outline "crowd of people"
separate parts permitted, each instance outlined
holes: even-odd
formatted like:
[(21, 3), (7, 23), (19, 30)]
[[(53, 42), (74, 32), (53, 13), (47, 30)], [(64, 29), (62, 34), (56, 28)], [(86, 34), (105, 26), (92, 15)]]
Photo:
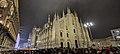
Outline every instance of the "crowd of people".
[(6, 51), (2, 52), (2, 54), (120, 54), (120, 47), (104, 47), (102, 48), (52, 48), (46, 49), (32, 50), (14, 50), (8, 51), (4, 52)]

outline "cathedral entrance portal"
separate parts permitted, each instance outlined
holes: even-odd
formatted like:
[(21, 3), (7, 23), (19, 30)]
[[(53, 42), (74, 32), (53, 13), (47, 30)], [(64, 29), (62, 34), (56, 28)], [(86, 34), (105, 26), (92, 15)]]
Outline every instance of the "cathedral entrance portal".
[(61, 42), (61, 48), (63, 48), (63, 42)]
[(70, 46), (69, 42), (67, 42), (68, 48), (70, 48)]
[(78, 44), (76, 39), (75, 41), (75, 45), (77, 49), (78, 48)]

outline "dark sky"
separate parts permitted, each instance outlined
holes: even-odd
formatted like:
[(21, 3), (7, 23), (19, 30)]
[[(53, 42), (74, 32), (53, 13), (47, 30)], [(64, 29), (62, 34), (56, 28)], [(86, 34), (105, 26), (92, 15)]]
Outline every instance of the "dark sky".
[(20, 7), (19, 5), (20, 17), (20, 28), (21, 38), (21, 42), (19, 43), (23, 43), (26, 42), (28, 37), (28, 33), (30, 33), (34, 25), (36, 25), (42, 27), (43, 27), (44, 23), (48, 22), (47, 21), (47, 18), (48, 14), (52, 14), (56, 12), (59, 12), (60, 14), (61, 11), (66, 9), (66, 7), (70, 7), (70, 8), (78, 13), (79, 18), (83, 18), (82, 19), (84, 22), (85, 23), (89, 21), (93, 22), (95, 24), (92, 28), (91, 26), (92, 33), (94, 38), (102, 38), (107, 37), (111, 35), (110, 31), (111, 29), (120, 27), (120, 0), (18, 0), (20, 1), (19, 3)]

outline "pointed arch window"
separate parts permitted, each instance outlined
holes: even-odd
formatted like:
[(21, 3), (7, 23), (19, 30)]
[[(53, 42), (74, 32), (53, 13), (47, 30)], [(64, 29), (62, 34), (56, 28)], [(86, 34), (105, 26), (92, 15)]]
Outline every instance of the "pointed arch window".
[(76, 31), (77, 30), (73, 29), (74, 33), (76, 33)]
[(66, 30), (68, 30), (68, 27), (66, 25)]
[(67, 37), (69, 37), (69, 34), (67, 32)]
[(62, 32), (60, 32), (60, 36), (62, 37)]

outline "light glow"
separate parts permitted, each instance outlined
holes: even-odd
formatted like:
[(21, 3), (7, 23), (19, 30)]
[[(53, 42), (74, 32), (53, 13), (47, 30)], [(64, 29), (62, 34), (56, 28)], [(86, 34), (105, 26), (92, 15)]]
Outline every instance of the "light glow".
[(119, 33), (120, 31), (116, 30), (118, 31), (115, 31)]
[(88, 23), (86, 23), (87, 26), (92, 26)]
[(88, 27), (86, 26), (88, 25), (84, 24), (85, 27)]
[(2, 14), (0, 14), (0, 17), (2, 17)]
[(37, 41), (39, 43), (42, 41)]
[(90, 22), (90, 25), (93, 26), (93, 24), (94, 23)]
[(88, 22), (84, 24), (85, 27), (89, 27), (94, 25), (92, 22)]
[(3, 23), (3, 21), (0, 21), (0, 23)]
[(20, 34), (18, 32), (16, 43), (14, 48), (20, 48), (18, 47), (20, 40)]
[(120, 38), (120, 36), (116, 36), (116, 38)]

